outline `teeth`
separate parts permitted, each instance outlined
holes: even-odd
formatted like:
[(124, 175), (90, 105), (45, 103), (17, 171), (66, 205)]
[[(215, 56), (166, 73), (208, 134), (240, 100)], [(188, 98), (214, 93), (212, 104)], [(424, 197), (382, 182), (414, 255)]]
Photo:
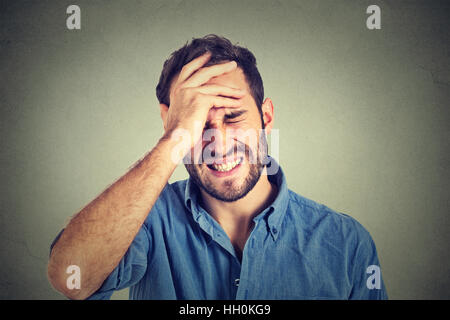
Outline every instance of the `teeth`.
[(212, 166), (215, 170), (223, 172), (229, 171), (233, 169), (235, 167), (241, 162), (241, 158), (238, 158), (240, 159), (234, 161), (230, 163), (224, 164), (213, 164)]

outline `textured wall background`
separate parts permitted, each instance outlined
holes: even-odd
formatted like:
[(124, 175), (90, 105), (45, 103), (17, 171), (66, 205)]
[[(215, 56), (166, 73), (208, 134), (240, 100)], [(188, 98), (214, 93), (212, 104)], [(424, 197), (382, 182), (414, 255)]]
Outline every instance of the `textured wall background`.
[[(62, 299), (50, 286), (45, 275), (50, 243), (69, 218), (123, 173), (155, 144), (162, 131), (154, 89), (163, 63), (170, 53), (192, 38), (212, 33), (223, 35), (251, 49), (257, 57), (267, 96), (274, 100), (276, 128), (280, 129), (280, 161), (292, 190), (354, 217), (368, 229), (376, 242), (386, 285), (391, 299), (450, 299), (450, 223), (449, 219), (450, 135), (450, 42), (448, 20), (450, 10), (449, 1), (217, 1), (0, 1), (0, 103), (1, 109), (0, 202), (0, 299)], [(374, 3), (381, 7), (382, 30), (371, 31), (366, 28), (366, 7)], [(81, 7), (81, 31), (66, 30), (66, 8), (71, 3)], [(171, 181), (187, 177), (184, 167), (179, 167)], [(127, 290), (116, 293), (113, 298), (127, 298)]]

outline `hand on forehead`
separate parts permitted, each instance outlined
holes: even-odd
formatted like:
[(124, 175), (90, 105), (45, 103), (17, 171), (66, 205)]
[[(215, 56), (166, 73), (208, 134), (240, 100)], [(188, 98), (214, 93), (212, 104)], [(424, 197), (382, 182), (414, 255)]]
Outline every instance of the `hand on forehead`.
[[(239, 68), (227, 73), (223, 74), (219, 76), (211, 78), (205, 85), (220, 85), (228, 87), (235, 89), (241, 89), (249, 91), (249, 88), (246, 82), (245, 77), (242, 70)], [(207, 121), (221, 121), (224, 117), (224, 115), (236, 110), (235, 108), (228, 108), (216, 106), (210, 109), (208, 114)], [(244, 96), (243, 99), (247, 99)]]

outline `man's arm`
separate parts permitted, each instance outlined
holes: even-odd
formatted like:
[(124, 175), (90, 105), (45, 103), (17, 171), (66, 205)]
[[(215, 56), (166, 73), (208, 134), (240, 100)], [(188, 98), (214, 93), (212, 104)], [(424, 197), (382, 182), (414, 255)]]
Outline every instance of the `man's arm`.
[[(120, 261), (136, 235), (174, 170), (177, 165), (170, 160), (174, 141), (164, 136), (158, 143), (153, 150), (140, 161), (127, 173), (78, 213), (69, 223), (52, 249), (50, 260), (48, 266), (48, 276), (53, 286), (59, 291), (71, 299), (85, 299), (95, 292)], [(79, 267), (81, 272), (81, 289), (70, 289), (66, 287), (67, 274), (66, 270), (69, 265), (75, 265)]]
[[(153, 149), (126, 174), (118, 180), (78, 213), (69, 223), (53, 247), (48, 266), (48, 276), (51, 283), (57, 290), (72, 299), (85, 299), (99, 289), (104, 281), (117, 265), (126, 252), (169, 179), (177, 164), (172, 153), (175, 146), (183, 156), (201, 139), (201, 132), (193, 124), (198, 123), (204, 126), (209, 110), (214, 107), (223, 107), (236, 108), (242, 106), (244, 91), (217, 85), (205, 85), (211, 78), (236, 69), (236, 63), (227, 63), (201, 68), (211, 57), (206, 54), (185, 65), (173, 87), (170, 107), (164, 117), (165, 134)], [(79, 266), (81, 274), (81, 289), (70, 289), (66, 287), (67, 276), (66, 271), (69, 265)], [(173, 140), (170, 135), (181, 128), (190, 135), (189, 143), (185, 143), (180, 147), (180, 143)]]

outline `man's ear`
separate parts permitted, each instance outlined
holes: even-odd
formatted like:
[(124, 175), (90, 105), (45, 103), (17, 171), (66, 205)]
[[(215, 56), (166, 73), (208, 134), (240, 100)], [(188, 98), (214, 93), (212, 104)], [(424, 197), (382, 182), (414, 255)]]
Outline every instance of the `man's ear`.
[(274, 116), (273, 105), (272, 101), (270, 98), (266, 98), (263, 103), (261, 109), (265, 128), (266, 134), (270, 134), (271, 131), (273, 127)]
[(165, 104), (160, 104), (160, 115), (163, 122), (164, 130), (166, 130), (167, 119), (168, 111), (169, 107)]

